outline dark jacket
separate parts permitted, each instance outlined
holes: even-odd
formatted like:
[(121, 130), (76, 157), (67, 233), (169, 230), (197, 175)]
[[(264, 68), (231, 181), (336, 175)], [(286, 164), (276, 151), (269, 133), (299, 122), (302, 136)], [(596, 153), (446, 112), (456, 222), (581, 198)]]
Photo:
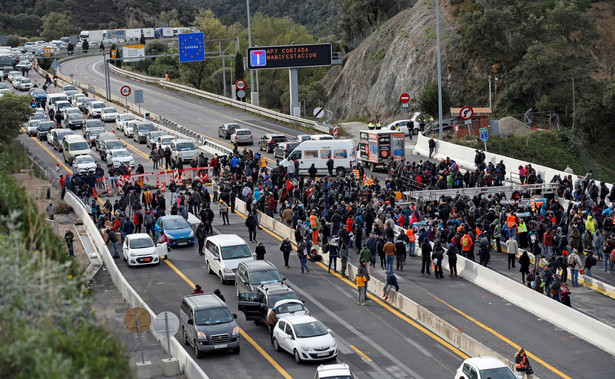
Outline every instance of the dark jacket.
[(258, 260), (264, 260), (264, 257), (266, 253), (266, 251), (265, 247), (261, 244), (260, 244), (255, 248), (256, 258)]
[(397, 279), (394, 273), (392, 272), (390, 272), (387, 276), (387, 284), (390, 284), (394, 286), (397, 292), (401, 288), (399, 287)]

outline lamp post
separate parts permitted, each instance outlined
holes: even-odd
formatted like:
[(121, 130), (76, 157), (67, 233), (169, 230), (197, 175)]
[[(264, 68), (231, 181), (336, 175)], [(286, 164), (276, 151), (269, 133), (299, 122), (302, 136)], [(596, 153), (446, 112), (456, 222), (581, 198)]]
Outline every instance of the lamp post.
[(437, 64), (438, 76), (437, 74), (438, 82), (438, 109), (439, 113), (438, 117), (439, 127), (439, 139), (442, 140), (443, 138), (443, 125), (442, 120), (443, 116), (442, 101), (442, 89), (441, 66), (441, 59), (440, 36), (440, 13), (439, 0), (435, 0), (436, 2), (436, 24), (437, 46)]
[[(253, 70), (249, 70), (250, 74), (251, 104), (259, 106), (258, 90), (256, 90), (256, 86), (254, 84), (254, 75)], [(253, 47), (252, 46), (251, 25), (249, 0), (246, 0), (247, 14), (248, 41), (249, 47)], [(251, 57), (246, 57), (249, 59)]]

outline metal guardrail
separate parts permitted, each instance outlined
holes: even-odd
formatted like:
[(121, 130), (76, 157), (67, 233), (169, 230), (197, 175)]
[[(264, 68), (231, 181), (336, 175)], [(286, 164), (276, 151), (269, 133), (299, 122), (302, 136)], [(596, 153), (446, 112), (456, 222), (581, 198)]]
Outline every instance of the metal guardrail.
[(516, 191), (521, 192), (527, 192), (534, 193), (539, 191), (543, 194), (556, 193), (559, 187), (559, 183), (545, 183), (543, 184), (521, 185), (512, 185), (485, 187), (462, 188), (438, 190), (430, 190), (408, 191), (403, 194), (408, 198), (423, 201), (439, 200), (443, 196), (454, 197), (458, 195), (467, 196), (473, 196), (477, 194), (492, 194), (504, 192), (504, 193), (511, 194)]

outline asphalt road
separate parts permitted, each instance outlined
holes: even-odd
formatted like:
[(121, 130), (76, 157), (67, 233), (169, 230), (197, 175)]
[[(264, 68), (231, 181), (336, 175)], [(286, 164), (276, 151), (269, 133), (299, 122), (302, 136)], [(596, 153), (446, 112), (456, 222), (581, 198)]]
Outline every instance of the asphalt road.
[[(367, 306), (361, 307), (356, 304), (354, 287), (336, 276), (328, 274), (320, 266), (312, 267), (310, 274), (298, 274), (298, 263), (295, 259), (290, 269), (280, 269), (314, 315), (332, 329), (341, 346), (338, 360), (348, 363), (359, 377), (452, 377), (463, 357), (407, 323), (379, 303), (368, 302)], [(495, 296), (460, 279), (436, 281), (433, 277), (423, 277), (418, 274), (418, 263), (411, 258), (405, 271), (398, 275), (402, 292), (500, 353), (512, 357), (517, 344), (522, 345), (537, 358), (532, 361), (538, 377), (609, 377), (615, 367), (613, 357)], [(165, 310), (177, 312), (181, 297), (190, 292), (192, 284), (199, 283), (207, 290), (221, 289), (232, 311), (237, 312), (235, 289), (230, 285), (220, 285), (216, 277), (206, 274), (203, 262), (193, 248), (177, 248), (172, 252), (169, 262), (156, 267), (129, 269), (121, 262), (117, 262), (127, 278), (156, 313)], [(244, 332), (243, 348), (239, 359), (232, 355), (220, 354), (198, 361), (208, 374), (214, 377), (231, 377), (244, 376), (279, 377), (284, 373), (299, 378), (312, 376), (316, 365), (297, 365), (289, 354), (275, 353), (269, 344), (266, 328), (247, 321), (239, 314), (238, 321)], [(250, 124), (270, 123), (228, 108), (188, 98), (206, 105), (193, 104), (188, 107), (173, 99), (177, 94), (154, 88), (152, 98), (159, 97), (164, 106), (180, 108), (179, 115), (191, 112), (209, 115), (207, 109), (217, 109), (211, 119), (220, 118), (207, 124), (210, 131), (221, 123), (248, 118)], [(53, 151), (48, 144), (21, 136), (37, 155), (51, 166), (62, 162), (61, 155)], [(265, 243), (268, 253), (267, 258), (278, 267), (283, 268), (278, 239), (264, 232), (259, 232), (258, 238)], [(230, 227), (222, 227), (218, 218), (215, 222), (217, 230), (223, 233), (236, 233), (245, 238), (247, 231), (240, 216), (233, 214)], [(134, 152), (136, 163), (142, 163), (146, 169), (150, 169), (145, 146), (130, 142), (129, 149)], [(236, 112), (225, 119), (221, 114)], [(374, 275), (383, 277), (382, 273), (375, 270)], [(189, 126), (178, 119), (173, 119), (185, 126)], [(575, 359), (564, 359), (570, 354)], [(146, 89), (145, 98), (151, 97)], [(146, 104), (146, 108), (159, 110)], [(282, 130), (291, 130), (281, 125)], [(255, 343), (249, 343), (247, 336)]]

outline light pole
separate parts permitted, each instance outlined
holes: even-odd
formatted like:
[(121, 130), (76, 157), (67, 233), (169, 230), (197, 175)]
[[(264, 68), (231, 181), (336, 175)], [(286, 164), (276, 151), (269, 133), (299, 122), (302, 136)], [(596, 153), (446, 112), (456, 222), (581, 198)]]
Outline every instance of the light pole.
[[(258, 106), (259, 104), (258, 92), (254, 83), (254, 75), (253, 70), (248, 70), (250, 71), (250, 75), (251, 103)], [(248, 41), (249, 47), (253, 47), (252, 46), (251, 25), (249, 0), (246, 0), (247, 14)], [(247, 58), (250, 59), (249, 55)]]
[(439, 139), (442, 140), (443, 138), (443, 125), (442, 120), (443, 116), (442, 101), (442, 91), (441, 68), (441, 59), (440, 36), (440, 15), (439, 0), (435, 0), (436, 2), (436, 24), (437, 46), (437, 64), (438, 76), (438, 103), (439, 113), (438, 117), (439, 127)]

